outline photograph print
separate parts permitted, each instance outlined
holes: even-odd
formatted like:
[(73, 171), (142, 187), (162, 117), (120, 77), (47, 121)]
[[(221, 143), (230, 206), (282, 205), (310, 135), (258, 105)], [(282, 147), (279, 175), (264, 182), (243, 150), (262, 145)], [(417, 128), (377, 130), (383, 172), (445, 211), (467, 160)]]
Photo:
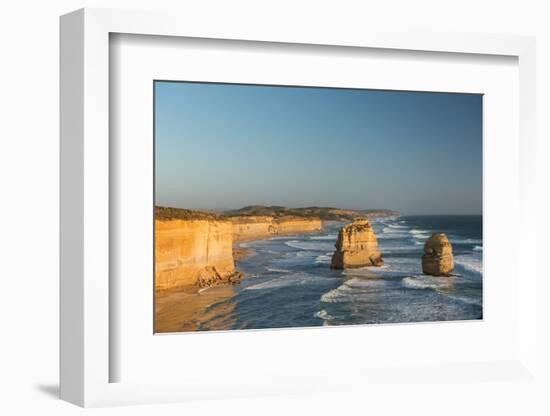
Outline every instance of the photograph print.
[(408, 323), (483, 319), (482, 160), (482, 94), (164, 81), (154, 81), (154, 174), (155, 178), (154, 239), (155, 333)]

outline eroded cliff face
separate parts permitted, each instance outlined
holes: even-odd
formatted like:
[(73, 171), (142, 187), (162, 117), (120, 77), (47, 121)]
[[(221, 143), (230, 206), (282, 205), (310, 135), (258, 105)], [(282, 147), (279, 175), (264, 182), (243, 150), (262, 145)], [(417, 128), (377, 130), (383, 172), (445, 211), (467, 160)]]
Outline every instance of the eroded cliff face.
[(238, 283), (243, 274), (235, 270), (235, 262), (233, 250), (233, 243), (240, 241), (259, 239), (279, 235), (320, 231), (323, 225), (320, 219), (308, 219), (289, 217), (276, 218), (266, 216), (264, 217), (242, 217), (226, 219), (205, 218), (195, 219), (177, 219), (155, 220), (156, 231), (155, 242), (156, 281), (155, 285), (157, 290), (170, 289), (183, 286), (191, 286), (204, 287), (230, 283)]
[(280, 235), (286, 235), (319, 231), (322, 229), (322, 221), (318, 219), (294, 217), (249, 216), (244, 217), (232, 217), (230, 220), (233, 226), (233, 237), (235, 242), (265, 238)]
[(383, 266), (382, 255), (378, 247), (376, 236), (368, 220), (364, 219), (359, 219), (341, 228), (336, 244), (336, 250), (332, 258), (331, 267), (335, 269), (339, 269), (370, 266)]
[(426, 242), (424, 248), (424, 254), (422, 257), (422, 267), (423, 273), (435, 276), (448, 276), (454, 271), (454, 261), (453, 257), (452, 246), (445, 233), (435, 233)]
[(163, 221), (155, 220), (156, 229), (155, 244), (156, 268), (155, 273), (157, 290), (173, 288), (188, 285), (193, 285), (201, 287), (225, 283), (234, 283), (240, 281), (240, 273), (236, 272), (232, 251), (233, 243), (233, 230), (231, 222), (214, 220), (171, 220)]

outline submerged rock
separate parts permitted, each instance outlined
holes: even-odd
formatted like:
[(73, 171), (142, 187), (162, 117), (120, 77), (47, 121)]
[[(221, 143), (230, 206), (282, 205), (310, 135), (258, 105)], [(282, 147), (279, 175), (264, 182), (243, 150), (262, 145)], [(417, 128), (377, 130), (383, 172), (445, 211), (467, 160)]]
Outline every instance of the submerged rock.
[(373, 229), (368, 220), (364, 219), (357, 219), (352, 223), (341, 228), (339, 232), (337, 241), (335, 246), (336, 250), (332, 257), (331, 268), (335, 269), (339, 269), (369, 266), (383, 266), (382, 255), (378, 248), (377, 239)]
[(426, 242), (424, 246), (424, 254), (422, 257), (422, 269), (424, 274), (436, 276), (448, 276), (454, 271), (454, 263), (452, 251), (452, 246), (447, 237), (444, 233), (435, 233)]

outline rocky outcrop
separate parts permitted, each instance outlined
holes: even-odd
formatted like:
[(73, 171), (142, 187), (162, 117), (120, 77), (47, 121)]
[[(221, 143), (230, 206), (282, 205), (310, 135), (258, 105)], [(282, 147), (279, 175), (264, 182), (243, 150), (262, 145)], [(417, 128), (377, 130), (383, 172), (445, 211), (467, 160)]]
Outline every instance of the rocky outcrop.
[(285, 217), (257, 216), (243, 216), (239, 217), (230, 217), (229, 219), (233, 225), (233, 235), (234, 241), (242, 241), (251, 240), (283, 235), (287, 235), (319, 231), (322, 229), (322, 221), (317, 218)]
[(200, 287), (211, 286), (224, 283), (237, 283), (242, 275), (236, 271), (232, 252), (233, 246), (233, 230), (231, 222), (209, 219), (191, 219), (189, 220), (155, 220), (155, 263), (155, 285), (157, 290), (167, 289), (181, 286), (192, 285)]
[(383, 262), (382, 255), (378, 248), (377, 239), (373, 229), (368, 220), (364, 219), (358, 219), (340, 229), (337, 241), (335, 246), (336, 250), (332, 257), (331, 268), (338, 269), (371, 266), (382, 266)]
[(444, 233), (435, 233), (426, 242), (424, 246), (424, 254), (422, 257), (422, 269), (424, 274), (436, 276), (448, 276), (454, 271), (454, 263), (452, 251), (452, 246), (447, 237)]

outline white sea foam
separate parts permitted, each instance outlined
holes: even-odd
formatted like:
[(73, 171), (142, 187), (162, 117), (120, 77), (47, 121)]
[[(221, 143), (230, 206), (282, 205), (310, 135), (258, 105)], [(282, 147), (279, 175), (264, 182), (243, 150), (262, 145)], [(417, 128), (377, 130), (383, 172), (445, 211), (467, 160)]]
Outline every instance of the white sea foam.
[(473, 244), (477, 245), (482, 244), (482, 240), (480, 239), (474, 239), (470, 238), (464, 239), (460, 239), (450, 238), (450, 242), (453, 244)]
[(258, 290), (278, 288), (286, 286), (288, 286), (294, 283), (291, 279), (277, 278), (276, 278), (264, 282), (249, 286), (244, 290)]
[(348, 269), (346, 269), (341, 273), (345, 276), (356, 277), (367, 278), (372, 277), (376, 277), (382, 269), (386, 269), (389, 267), (386, 265), (384, 265), (380, 267), (375, 268), (378, 273), (374, 273), (374, 268), (372, 267), (364, 267)]
[(326, 293), (321, 296), (321, 302), (328, 303), (341, 303), (350, 301), (350, 295), (346, 293), (345, 286), (340, 286), (339, 288), (333, 289)]
[(413, 229), (408, 232), (414, 237), (414, 238), (424, 240), (429, 238), (429, 232), (425, 230), (421, 230)]
[(397, 224), (388, 224), (388, 227), (394, 229), (406, 229), (409, 227), (401, 225)]
[(416, 246), (425, 244), (419, 240), (414, 240), (411, 244), (406, 241), (400, 242), (400, 245), (380, 244), (380, 248), (383, 254), (400, 252), (398, 253), (409, 252), (417, 252), (419, 248)]
[(413, 289), (438, 289), (447, 287), (452, 286), (454, 282), (453, 278), (447, 277), (438, 277), (421, 275), (419, 276), (415, 276), (405, 277), (402, 281), (403, 286)]
[(384, 259), (385, 264), (380, 267), (367, 267), (348, 269), (342, 273), (345, 275), (351, 277), (370, 278), (391, 277), (396, 275), (394, 274), (407, 275), (412, 275), (420, 272), (420, 263), (413, 258), (397, 257), (389, 257)]
[(339, 303), (350, 302), (361, 298), (361, 296), (365, 296), (370, 292), (379, 290), (384, 288), (386, 282), (379, 279), (369, 279), (353, 278), (348, 280), (338, 287), (329, 291), (321, 296), (321, 302), (330, 303)]
[(316, 256), (315, 263), (322, 264), (330, 264), (331, 260), (331, 257), (332, 253), (326, 253), (328, 254)]
[(321, 242), (315, 241), (309, 241), (292, 240), (284, 243), (290, 247), (302, 250), (317, 251), (325, 251), (329, 250), (333, 248), (333, 244), (325, 242), (319, 241)]
[[(385, 217), (384, 220), (379, 220), (382, 221), (383, 221), (386, 220), (384, 221), (391, 222), (395, 221), (399, 218), (396, 216), (393, 216), (389, 217)], [(373, 221), (378, 220), (377, 218), (373, 218)]]
[(313, 240), (335, 240), (337, 239), (337, 235), (328, 234), (330, 235), (316, 236), (311, 236), (310, 239)]
[(393, 227), (390, 225), (386, 225), (388, 226), (383, 227), (382, 231), (387, 234), (398, 234), (398, 235), (402, 234), (407, 235), (403, 232), (409, 227)]
[(315, 313), (314, 316), (321, 319), (326, 320), (324, 321), (334, 319), (326, 310), (322, 309), (321, 310)]
[(400, 239), (408, 237), (408, 235), (406, 234), (401, 234), (387, 233), (383, 233), (381, 234), (377, 234), (377, 239), (379, 240), (383, 240)]
[(277, 268), (271, 267), (266, 267), (266, 271), (267, 270), (271, 272), (285, 273), (289, 273), (290, 271), (291, 270)]
[(384, 259), (386, 265), (399, 265), (397, 264), (404, 265), (417, 264), (418, 262), (419, 261), (415, 258), (403, 257), (388, 257)]
[(475, 246), (474, 246), (473, 250), (476, 251), (483, 251), (483, 247), (478, 245), (477, 245)]
[(362, 289), (369, 288), (380, 288), (385, 287), (387, 283), (383, 280), (377, 279), (367, 279), (353, 278), (343, 283), (343, 285), (352, 288), (358, 288)]
[(275, 278), (259, 283), (246, 287), (245, 290), (255, 290), (274, 289), (294, 285), (314, 284), (323, 280), (328, 279), (318, 276), (311, 275), (307, 273), (300, 272), (298, 273), (292, 273), (283, 275), (280, 277)]
[(454, 257), (455, 266), (456, 265), (460, 266), (469, 271), (477, 273), (482, 274), (483, 270), (482, 260), (479, 257), (471, 255), (459, 255)]
[(407, 227), (402, 228), (404, 229), (391, 227), (391, 225), (387, 225), (389, 226), (383, 228), (381, 234), (377, 235), (378, 240), (379, 239), (393, 239), (404, 238), (408, 236), (406, 232), (406, 228), (409, 228)]

